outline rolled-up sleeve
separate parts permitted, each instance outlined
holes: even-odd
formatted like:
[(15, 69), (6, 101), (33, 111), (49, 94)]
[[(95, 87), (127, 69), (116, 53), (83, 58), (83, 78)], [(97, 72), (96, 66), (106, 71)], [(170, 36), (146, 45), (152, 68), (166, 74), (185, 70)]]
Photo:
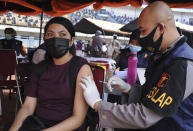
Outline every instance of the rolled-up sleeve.
[(99, 118), (101, 126), (105, 128), (109, 127), (110, 128), (122, 128), (133, 129), (137, 129), (146, 128), (151, 126), (157, 122), (162, 119), (162, 117), (152, 111), (144, 106), (144, 105), (139, 103), (126, 105), (118, 105), (111, 103), (102, 101), (102, 102), (99, 103), (98, 110)]

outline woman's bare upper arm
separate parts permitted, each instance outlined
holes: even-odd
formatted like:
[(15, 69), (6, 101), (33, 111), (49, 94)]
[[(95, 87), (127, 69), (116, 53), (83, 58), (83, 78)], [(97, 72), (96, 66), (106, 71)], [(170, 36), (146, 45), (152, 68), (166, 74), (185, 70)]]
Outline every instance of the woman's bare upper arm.
[[(85, 76), (91, 76), (91, 78), (93, 78), (93, 74), (92, 74), (91, 67), (88, 65), (86, 64), (82, 66), (79, 72), (77, 77), (77, 80), (80, 80), (80, 78), (85, 77)], [(78, 82), (78, 81), (77, 81)], [(79, 82), (80, 82), (80, 81)]]
[(74, 107), (73, 114), (78, 115), (85, 116), (87, 112), (88, 106), (84, 98), (83, 91), (81, 87), (80, 86), (80, 81), (82, 80), (79, 80), (83, 77), (87, 76), (91, 76), (93, 79), (93, 77), (90, 66), (86, 64), (82, 66), (78, 74), (76, 84), (76, 90), (74, 103)]

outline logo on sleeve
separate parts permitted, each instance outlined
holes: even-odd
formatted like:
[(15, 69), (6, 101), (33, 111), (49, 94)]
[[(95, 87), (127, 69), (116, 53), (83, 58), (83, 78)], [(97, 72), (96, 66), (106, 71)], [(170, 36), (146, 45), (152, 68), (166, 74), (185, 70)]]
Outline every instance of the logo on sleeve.
[(167, 92), (162, 92), (161, 95), (157, 95), (159, 91), (160, 92), (161, 92), (160, 89), (159, 89), (156, 87), (155, 87), (151, 90), (150, 91), (146, 96), (146, 97), (152, 101), (152, 102), (156, 104), (157, 103), (160, 105), (158, 106), (162, 109), (166, 104), (168, 106), (172, 103), (173, 99), (172, 97), (167, 95)]
[(159, 87), (166, 87), (168, 82), (170, 79), (170, 75), (166, 73), (163, 73), (162, 76), (157, 85)]
[(161, 77), (161, 78), (157, 84), (157, 88), (156, 86), (151, 89), (146, 96), (149, 99), (154, 103), (156, 104), (154, 105), (158, 105), (158, 107), (162, 109), (163, 107), (168, 106), (173, 102), (173, 98), (170, 96), (169, 96), (167, 91), (165, 89), (167, 88), (161, 88), (163, 87), (167, 87), (168, 82), (170, 79), (170, 75), (166, 73), (163, 73)]

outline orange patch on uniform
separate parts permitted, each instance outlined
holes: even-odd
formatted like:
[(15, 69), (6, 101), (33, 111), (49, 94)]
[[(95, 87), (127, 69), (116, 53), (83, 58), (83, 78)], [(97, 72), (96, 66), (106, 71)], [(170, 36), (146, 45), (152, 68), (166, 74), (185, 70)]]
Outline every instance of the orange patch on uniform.
[(170, 79), (170, 75), (166, 73), (163, 73), (162, 76), (157, 85), (159, 87), (166, 87), (168, 82)]

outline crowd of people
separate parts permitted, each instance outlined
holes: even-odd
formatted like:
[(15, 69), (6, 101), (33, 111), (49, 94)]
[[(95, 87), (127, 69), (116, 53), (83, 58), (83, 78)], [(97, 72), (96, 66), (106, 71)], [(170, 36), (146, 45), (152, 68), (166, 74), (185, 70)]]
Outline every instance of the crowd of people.
[[(89, 127), (93, 127), (89, 124), (92, 118), (98, 119), (102, 128), (112, 128), (116, 131), (132, 130), (147, 131), (189, 131), (193, 130), (193, 101), (192, 73), (193, 69), (193, 49), (187, 43), (187, 37), (179, 33), (175, 24), (175, 20), (171, 10), (167, 4), (161, 1), (157, 1), (150, 4), (142, 11), (139, 17), (138, 24), (139, 28), (132, 32), (129, 43), (124, 49), (120, 49), (120, 43), (114, 34), (111, 43), (107, 44), (101, 36), (102, 32), (97, 30), (95, 35), (89, 48), (91, 57), (105, 57), (116, 60), (118, 70), (123, 71), (127, 71), (127, 79), (124, 80), (113, 74), (107, 81), (106, 88), (112, 93), (115, 89), (128, 98), (125, 103), (114, 103), (112, 99), (106, 101), (102, 100), (94, 80), (91, 67), (85, 58), (76, 55), (76, 51), (83, 49), (83, 44), (79, 40), (74, 45), (75, 37), (75, 30), (71, 21), (64, 17), (54, 17), (47, 22), (44, 28), (44, 43), (39, 46), (34, 52), (30, 61), (32, 65), (30, 78), (24, 89), (24, 93), (25, 99), (14, 120), (9, 123), (5, 126), (4, 131), (15, 131), (19, 130), (23, 131), (30, 130), (53, 131), (86, 131)], [(0, 41), (0, 47), (3, 49), (15, 49), (18, 55), (25, 55), (21, 42), (15, 39), (16, 31), (10, 27), (5, 30), (5, 39)], [(144, 84), (140, 84), (137, 73), (137, 68), (146, 68), (145, 76), (146, 80)], [(95, 13), (91, 10), (86, 10), (91, 14)], [(88, 115), (92, 111), (96, 115)], [(88, 130), (95, 131), (96, 122), (94, 128)]]
[[(14, 13), (8, 12), (9, 13), (1, 14), (0, 15), (0, 24), (9, 25), (14, 25), (18, 26), (31, 27), (39, 28), (40, 26), (40, 15), (33, 16), (29, 16), (19, 15)], [(44, 15), (44, 18), (42, 22), (43, 24), (44, 27), (46, 23), (51, 17), (47, 15)]]

